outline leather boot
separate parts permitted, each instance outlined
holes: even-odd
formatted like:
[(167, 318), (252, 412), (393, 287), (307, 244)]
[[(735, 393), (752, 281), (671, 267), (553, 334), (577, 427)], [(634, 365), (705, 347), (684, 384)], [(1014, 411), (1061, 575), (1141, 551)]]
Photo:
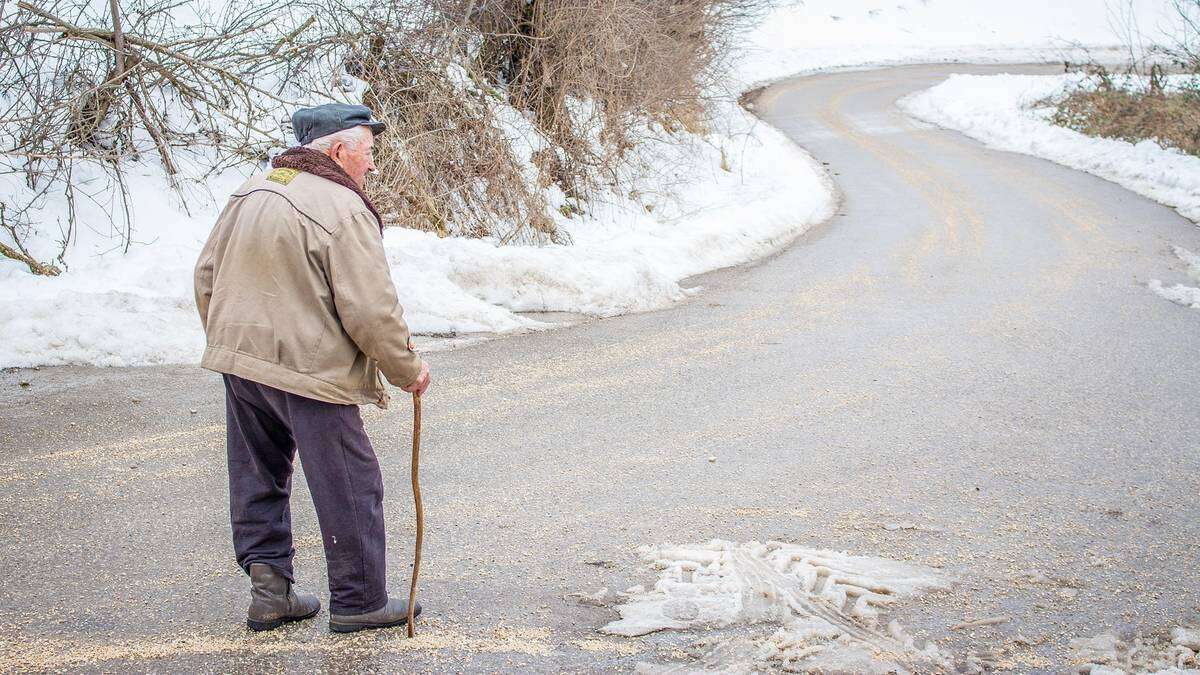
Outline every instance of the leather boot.
[[(383, 628), (402, 625), (407, 623), (408, 599), (390, 597), (383, 607), (374, 611), (355, 615), (347, 615), (331, 614), (329, 627), (332, 632), (346, 633), (369, 629)], [(414, 618), (422, 613), (421, 603), (416, 603), (414, 610)]]
[(315, 595), (296, 591), (289, 580), (268, 564), (252, 563), (249, 570), (251, 581), (251, 601), (248, 611), (247, 625), (251, 630), (258, 631), (272, 630), (287, 622), (311, 618), (319, 612), (321, 604)]

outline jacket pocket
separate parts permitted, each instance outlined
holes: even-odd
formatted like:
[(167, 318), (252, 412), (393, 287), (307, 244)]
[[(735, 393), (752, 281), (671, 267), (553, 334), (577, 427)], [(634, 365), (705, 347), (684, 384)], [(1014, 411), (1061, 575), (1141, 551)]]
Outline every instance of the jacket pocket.
[(313, 374), (315, 365), (321, 353), (321, 347), (327, 334), (331, 332), (328, 326), (323, 327), (317, 338), (305, 363), (304, 362), (302, 372), (306, 374)]

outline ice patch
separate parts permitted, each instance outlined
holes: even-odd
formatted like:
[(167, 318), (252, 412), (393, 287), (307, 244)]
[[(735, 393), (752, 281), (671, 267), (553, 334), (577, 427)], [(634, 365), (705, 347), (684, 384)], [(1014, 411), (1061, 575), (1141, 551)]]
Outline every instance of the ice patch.
[(1071, 640), (1072, 661), (1078, 666), (1073, 671), (1095, 675), (1117, 675), (1151, 673), (1155, 675), (1185, 675), (1200, 674), (1200, 660), (1196, 654), (1200, 646), (1200, 629), (1177, 627), (1172, 631), (1169, 639), (1138, 636), (1129, 640), (1125, 640), (1112, 633), (1104, 633), (1094, 637)]
[(1172, 630), (1172, 641), (1174, 645), (1185, 647), (1195, 652), (1200, 652), (1200, 628), (1190, 628), (1178, 627)]
[[(1159, 279), (1153, 279), (1148, 283), (1149, 288), (1161, 297), (1180, 305), (1194, 309), (1200, 309), (1200, 288), (1179, 284), (1166, 286)], [(1175, 245), (1172, 250), (1175, 255), (1188, 266), (1187, 273), (1192, 280), (1200, 283), (1200, 257), (1188, 250)]]
[[(638, 636), (661, 630), (715, 629), (738, 625), (776, 627), (773, 632), (721, 641), (699, 656), (704, 668), (732, 672), (786, 669), (826, 672), (906, 672), (945, 664), (934, 645), (919, 648), (894, 622), (880, 630), (879, 611), (924, 591), (948, 588), (948, 583), (933, 569), (895, 561), (803, 547), (777, 542), (739, 544), (720, 539), (703, 545), (642, 547), (640, 554), (661, 572), (653, 589), (632, 595), (618, 610), (621, 618), (600, 629), (604, 634)], [(675, 667), (642, 664), (641, 672), (673, 672)]]

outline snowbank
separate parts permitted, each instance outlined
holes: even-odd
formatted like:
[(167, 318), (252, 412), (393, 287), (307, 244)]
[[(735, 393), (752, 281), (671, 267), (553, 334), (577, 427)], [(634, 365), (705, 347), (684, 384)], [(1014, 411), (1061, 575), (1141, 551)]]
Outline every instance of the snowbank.
[(1038, 156), (1103, 177), (1142, 195), (1173, 207), (1190, 220), (1200, 221), (1200, 158), (1162, 147), (1151, 140), (1133, 144), (1124, 141), (1091, 137), (1050, 123), (1047, 119), (1049, 110), (1036, 107), (1037, 102), (1058, 93), (1079, 80), (1077, 75), (1045, 76), (1001, 75), (985, 76), (955, 75), (941, 84), (900, 102), (901, 107), (911, 114), (926, 121), (960, 131), (995, 148)]
[[(413, 330), (425, 334), (505, 332), (543, 326), (517, 312), (557, 311), (606, 316), (663, 307), (686, 296), (680, 280), (695, 274), (752, 260), (777, 250), (832, 211), (832, 189), (819, 165), (782, 135), (730, 103), (716, 110), (713, 133), (706, 138), (692, 137), (677, 145), (661, 144), (648, 159), (641, 194), (598, 204), (586, 218), (561, 219), (559, 225), (570, 233), (574, 244), (539, 247), (497, 245), (495, 241), (449, 238), (394, 227), (386, 231), (385, 244), (399, 294)], [(192, 297), (192, 267), (224, 199), (257, 166), (227, 171), (209, 181), (210, 195), (195, 189), (185, 202), (174, 195), (152, 161), (126, 170), (131, 193), (135, 244), (127, 253), (112, 250), (109, 214), (122, 212), (99, 174), (83, 178), (95, 184), (96, 202), (76, 200), (82, 228), (69, 250), (69, 270), (57, 278), (36, 277), (15, 261), (0, 259), (0, 367), (72, 364), (126, 366), (197, 362), (204, 343)], [(39, 214), (43, 223), (66, 222), (66, 204), (50, 199)], [(52, 238), (43, 238), (36, 251), (47, 260), (55, 248)]]

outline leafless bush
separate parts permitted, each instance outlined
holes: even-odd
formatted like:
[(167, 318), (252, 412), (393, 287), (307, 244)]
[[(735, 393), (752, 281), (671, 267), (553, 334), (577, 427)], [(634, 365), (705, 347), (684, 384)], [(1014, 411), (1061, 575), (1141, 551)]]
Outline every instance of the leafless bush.
[(1169, 91), (1162, 88), (1137, 88), (1118, 85), (1109, 86), (1103, 85), (1096, 87), (1083, 87), (1074, 89), (1055, 101), (1055, 110), (1052, 119), (1055, 123), (1089, 135), (1123, 140), (1134, 143), (1151, 138), (1166, 147), (1172, 147), (1200, 157), (1200, 97), (1193, 91)]
[(27, 265), (32, 273), (47, 276), (57, 276), (62, 272), (58, 267), (50, 263), (41, 262), (27, 250), (23, 242), (28, 232), (28, 220), (23, 213), (14, 214), (10, 216), (8, 212), (8, 205), (0, 200), (0, 230), (7, 232), (13, 243), (12, 247), (0, 241), (0, 255), (7, 257)]
[(1052, 122), (1089, 135), (1135, 142), (1151, 139), (1162, 145), (1200, 156), (1200, 0), (1172, 0), (1177, 21), (1164, 42), (1145, 47), (1130, 4), (1118, 12), (1120, 29), (1129, 51), (1128, 61), (1121, 68), (1113, 68), (1093, 60), (1072, 67), (1088, 76), (1062, 94), (1042, 103), (1053, 107)]
[(1171, 44), (1162, 48), (1163, 53), (1179, 68), (1186, 72), (1200, 76), (1200, 0), (1171, 0), (1176, 19), (1177, 31)]
[(347, 71), (369, 84), (363, 100), (391, 129), (376, 141), (377, 175), (367, 187), (388, 221), (442, 235), (477, 236), (496, 235), (503, 242), (563, 241), (549, 215), (544, 194), (523, 171), (523, 165), (499, 121), (504, 93), (488, 85), (473, 68), (469, 54), (479, 35), (443, 8), (424, 1), (416, 8), (402, 0), (363, 8), (339, 7), (347, 47)]
[[(416, 12), (401, 0), (371, 6), (369, 14), (349, 7), (338, 11), (355, 19), (349, 71), (371, 84), (365, 99), (397, 132), (380, 138), (375, 196), (403, 224), (444, 234), (497, 235), (504, 241), (562, 241), (548, 213), (542, 188), (555, 183), (571, 201), (559, 210), (572, 216), (602, 187), (615, 187), (621, 162), (654, 122), (672, 130), (702, 130), (705, 97), (713, 95), (721, 60), (737, 27), (766, 6), (764, 0), (491, 0), (433, 0)], [(496, 116), (503, 102), (529, 115), (541, 138), (529, 139), (540, 180), (533, 184), (512, 152), (512, 123), (503, 128)]]
[(614, 181), (614, 170), (629, 149), (640, 141), (648, 122), (657, 122), (671, 130), (702, 131), (705, 97), (713, 94), (731, 38), (745, 21), (758, 15), (768, 4), (760, 0), (501, 0), (483, 3), (465, 2), (464, 16), (484, 35), (477, 59), (489, 81), (508, 89), (513, 104), (532, 113), (534, 121), (553, 146), (538, 157), (539, 168), (569, 196), (584, 200), (597, 185)]
[[(767, 6), (767, 0), (337, 0), (230, 3), (220, 15), (206, 16), (198, 0), (110, 0), (105, 12), (87, 0), (20, 0), (14, 9), (0, 0), (0, 56), (10, 64), (0, 71), (1, 174), (20, 175), (27, 189), (26, 204), (6, 203), (5, 233), (18, 245), (0, 251), (0, 255), (29, 257), (31, 270), (48, 273), (19, 243), (29, 228), (30, 205), (56, 188), (73, 204), (77, 188), (71, 179), (80, 160), (107, 170), (127, 208), (122, 161), (155, 156), (168, 176), (179, 181), (181, 152), (193, 167), (200, 152), (204, 171), (265, 159), (269, 149), (286, 142), (286, 119), (301, 99), (310, 101), (336, 81), (350, 87), (349, 75), (368, 84), (363, 98), (392, 129), (377, 143), (378, 178), (370, 188), (390, 223), (453, 235), (496, 235), (504, 242), (563, 241), (548, 211), (545, 187), (557, 184), (570, 201), (560, 211), (574, 215), (601, 188), (617, 187), (620, 164), (655, 125), (669, 131), (703, 131), (705, 101), (715, 94), (722, 59), (738, 25)], [(132, 240), (128, 217), (117, 238), (127, 247)], [(531, 148), (533, 168), (517, 154)]]
[[(21, 0), (0, 27), (0, 55), (6, 63), (0, 74), (4, 144), (0, 172), (21, 175), (33, 198), (44, 198), (47, 188), (63, 189), (72, 203), (72, 172), (80, 159), (105, 167), (122, 193), (121, 161), (152, 153), (173, 182), (180, 172), (177, 153), (182, 147), (211, 149), (212, 170), (229, 163), (265, 158), (267, 149), (284, 138), (277, 110), (291, 100), (282, 95), (296, 70), (321, 57), (331, 47), (325, 40), (307, 41), (302, 36), (315, 23), (273, 4), (250, 5), (231, 4), (220, 14), (204, 20), (177, 22), (177, 14), (200, 10), (194, 3), (171, 0), (134, 0), (121, 6), (110, 0), (107, 14), (93, 11), (91, 3), (60, 0), (35, 5)], [(7, 205), (13, 212), (25, 214), (30, 203)], [(122, 233), (123, 245), (128, 246), (131, 237)]]

